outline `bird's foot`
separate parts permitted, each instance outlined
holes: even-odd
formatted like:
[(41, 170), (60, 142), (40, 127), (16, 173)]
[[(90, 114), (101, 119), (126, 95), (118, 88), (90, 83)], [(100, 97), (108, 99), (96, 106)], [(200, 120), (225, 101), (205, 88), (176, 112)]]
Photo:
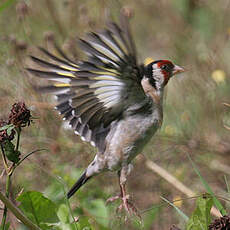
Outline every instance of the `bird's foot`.
[(125, 210), (128, 214), (129, 216), (133, 215), (137, 216), (140, 220), (142, 219), (140, 214), (135, 206), (130, 200), (130, 196), (128, 195), (123, 196), (121, 195), (116, 195), (118, 196), (114, 196), (108, 199), (107, 198), (106, 204), (113, 202), (119, 199), (121, 199), (121, 203), (117, 209), (116, 210), (117, 213), (123, 211), (121, 210)]
[(117, 211), (120, 211), (118, 212), (122, 211), (123, 208), (126, 212), (127, 212), (129, 216), (134, 215), (140, 218), (141, 220), (141, 216), (134, 204), (131, 202), (130, 197), (129, 195), (124, 195), (126, 196), (122, 197), (121, 196), (122, 202), (118, 208), (117, 207)]
[(111, 203), (119, 199), (121, 199), (121, 195), (118, 195), (111, 197), (106, 200), (106, 204)]

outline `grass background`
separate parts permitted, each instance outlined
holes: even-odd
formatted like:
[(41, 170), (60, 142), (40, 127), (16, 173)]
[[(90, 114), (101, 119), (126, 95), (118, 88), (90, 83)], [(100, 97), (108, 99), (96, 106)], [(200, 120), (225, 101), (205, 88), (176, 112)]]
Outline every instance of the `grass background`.
[[(32, 89), (31, 84), (46, 84), (28, 75), (24, 68), (33, 65), (27, 56), (31, 55), (43, 57), (36, 47), (41, 46), (53, 51), (52, 41), (56, 41), (69, 56), (77, 59), (82, 57), (82, 52), (77, 48), (76, 38), (84, 36), (85, 32), (103, 28), (109, 19), (118, 21), (121, 8), (131, 16), (130, 21), (138, 52), (140, 62), (149, 57), (155, 59), (169, 59), (181, 66), (185, 66), (189, 71), (182, 75), (171, 79), (167, 87), (164, 105), (164, 121), (162, 127), (144, 150), (143, 155), (139, 155), (135, 161), (135, 167), (128, 180), (128, 191), (132, 195), (136, 205), (143, 213), (143, 218), (148, 217), (149, 224), (142, 228), (168, 230), (173, 223), (183, 228), (184, 222), (173, 208), (161, 200), (161, 196), (169, 200), (187, 198), (165, 180), (143, 166), (147, 158), (158, 164), (198, 194), (205, 191), (188, 158), (187, 153), (191, 155), (205, 179), (216, 194), (229, 198), (224, 177), (228, 178), (230, 171), (230, 143), (229, 132), (223, 125), (230, 125), (230, 110), (221, 103), (230, 101), (230, 40), (230, 4), (229, 0), (214, 1), (192, 0), (162, 0), (156, 1), (144, 0), (134, 1), (128, 0), (122, 1), (88, 0), (83, 1), (77, 0), (29, 0), (25, 1), (3, 0), (0, 4), (0, 114), (2, 118), (6, 117), (12, 104), (16, 101), (24, 101), (32, 111), (35, 119), (33, 124), (22, 133), (21, 152), (26, 153), (38, 148), (47, 148), (46, 152), (35, 154), (18, 168), (13, 178), (12, 198), (16, 196), (21, 190), (36, 190), (42, 192), (57, 204), (63, 203), (63, 182), (65, 187), (72, 185), (86, 166), (93, 158), (96, 150), (82, 141), (67, 128), (53, 108), (55, 101), (50, 97), (39, 95)], [(71, 205), (76, 215), (86, 219), (95, 229), (140, 229), (134, 222), (122, 223), (114, 212), (118, 204), (105, 207), (105, 199), (119, 192), (117, 177), (114, 173), (107, 173), (92, 180), (72, 198)], [(194, 208), (194, 199), (185, 199), (177, 205), (189, 216)], [(19, 226), (15, 218), (11, 215), (10, 220), (15, 230)], [(93, 213), (94, 206), (99, 207), (100, 213)], [(229, 203), (224, 204), (229, 210)]]

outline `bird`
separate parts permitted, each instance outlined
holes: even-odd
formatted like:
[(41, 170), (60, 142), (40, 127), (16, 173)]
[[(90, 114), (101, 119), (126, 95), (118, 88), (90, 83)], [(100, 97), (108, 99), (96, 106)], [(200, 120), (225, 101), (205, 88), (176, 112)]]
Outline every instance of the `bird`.
[(161, 126), (163, 121), (163, 100), (164, 90), (169, 81), (174, 75), (184, 72), (184, 68), (179, 66), (168, 60), (156, 60), (146, 65), (139, 63), (137, 57), (137, 53), (134, 41), (131, 32), (128, 20), (123, 18), (119, 23), (109, 22), (105, 28), (96, 32), (90, 32), (83, 38), (78, 38), (78, 46), (86, 56), (81, 60), (73, 60), (66, 55), (57, 45), (56, 48), (56, 55), (43, 48), (39, 48), (41, 51), (49, 60), (36, 57), (31, 55), (32, 61), (36, 63), (40, 68), (26, 68), (30, 73), (37, 77), (49, 80), (52, 83), (45, 86), (36, 87), (42, 93), (49, 93), (55, 95), (57, 102), (55, 109), (62, 115), (64, 121), (68, 121), (76, 134), (80, 136), (82, 140), (88, 142), (93, 146), (97, 148), (97, 153), (92, 161), (86, 168), (83, 173), (69, 191), (67, 195), (68, 199), (74, 195), (85, 183), (99, 174), (109, 171), (117, 172), (119, 180), (120, 191), (120, 195), (108, 199), (109, 202), (120, 198), (121, 202), (120, 209), (125, 209), (128, 213), (132, 213), (135, 208), (126, 192), (126, 186), (127, 178), (133, 168), (132, 161), (143, 149)]

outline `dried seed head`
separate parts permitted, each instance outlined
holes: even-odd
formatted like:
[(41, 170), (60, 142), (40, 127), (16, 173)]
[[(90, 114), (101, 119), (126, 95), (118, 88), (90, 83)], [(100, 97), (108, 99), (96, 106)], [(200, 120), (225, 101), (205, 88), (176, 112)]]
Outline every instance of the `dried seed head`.
[(23, 20), (28, 14), (29, 10), (28, 6), (24, 1), (20, 1), (22, 2), (17, 3), (16, 8), (16, 12), (19, 19), (19, 20)]
[(85, 5), (81, 5), (79, 8), (80, 14), (84, 15), (85, 16), (88, 12), (87, 7)]
[(10, 34), (12, 35), (9, 35), (9, 42), (12, 44), (16, 44), (16, 38), (14, 34)]
[(51, 31), (47, 31), (43, 33), (45, 34), (43, 36), (45, 41), (48, 42), (54, 42), (55, 38), (55, 36), (53, 32)]
[(124, 6), (121, 10), (122, 14), (128, 18), (132, 18), (134, 16), (134, 12), (133, 8), (132, 8), (128, 6)]
[(24, 102), (19, 102), (14, 104), (13, 104), (10, 115), (9, 116), (9, 123), (13, 124), (17, 127), (24, 127), (28, 125), (29, 126), (31, 121), (31, 117), (30, 110), (27, 109)]
[(27, 48), (27, 43), (26, 42), (21, 40), (22, 41), (16, 41), (16, 49), (20, 51), (26, 50)]
[[(12, 129), (9, 134), (7, 131), (7, 129), (0, 131), (0, 143), (3, 144), (8, 140), (9, 141), (13, 140), (15, 135), (15, 131)], [(8, 123), (3, 120), (0, 120), (0, 128), (6, 126), (7, 124)]]
[(225, 230), (230, 229), (230, 217), (228, 216), (222, 216), (224, 217), (220, 217), (219, 219), (214, 220), (214, 222), (209, 225), (208, 229), (211, 230)]

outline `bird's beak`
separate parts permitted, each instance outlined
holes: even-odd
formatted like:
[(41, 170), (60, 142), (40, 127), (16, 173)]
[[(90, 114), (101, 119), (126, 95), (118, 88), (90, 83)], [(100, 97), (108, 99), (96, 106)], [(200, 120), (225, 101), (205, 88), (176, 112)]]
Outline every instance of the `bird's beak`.
[(172, 71), (173, 75), (181, 73), (187, 71), (185, 69), (179, 66), (175, 65), (173, 69), (173, 73)]

